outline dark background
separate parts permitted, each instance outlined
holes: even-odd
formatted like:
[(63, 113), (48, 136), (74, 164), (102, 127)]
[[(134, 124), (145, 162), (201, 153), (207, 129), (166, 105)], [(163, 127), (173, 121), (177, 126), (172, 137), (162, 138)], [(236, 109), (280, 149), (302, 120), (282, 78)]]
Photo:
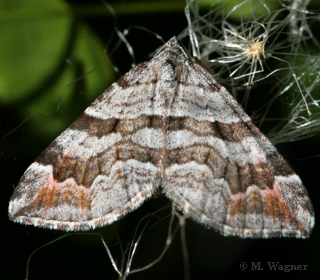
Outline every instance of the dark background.
[[(278, 149), (304, 182), (314, 206), (316, 215), (316, 225), (310, 238), (305, 240), (287, 239), (256, 240), (225, 237), (190, 220), (186, 220), (186, 239), (191, 279), (288, 279), (294, 277), (317, 280), (320, 273), (320, 234), (317, 224), (317, 214), (319, 210), (320, 153), (319, 136), (305, 140), (277, 145)], [(0, 104), (0, 127), (3, 125), (0, 145), (1, 185), (4, 193), (1, 197), (1, 250), (0, 279), (24, 279), (28, 258), (34, 250), (65, 234), (64, 232), (47, 230), (13, 223), (8, 220), (7, 209), (10, 197), (22, 174), (33, 161), (55, 138), (47, 139), (46, 135), (39, 135), (18, 126), (24, 119), (13, 105), (8, 106)], [(84, 234), (73, 234), (41, 249), (32, 256), (29, 269), (29, 279), (117, 279), (117, 275), (113, 269), (105, 249), (98, 235)], [(161, 196), (147, 202), (140, 208), (114, 224), (94, 231), (100, 233), (108, 244), (118, 263), (122, 260), (117, 237), (117, 231), (125, 251), (132, 240), (137, 224), (146, 213), (153, 212), (170, 202)], [(118, 16), (117, 27), (121, 31), (132, 25), (142, 26), (162, 36), (165, 41), (180, 33), (187, 25), (183, 11), (173, 12)], [(149, 222), (152, 226), (142, 239), (132, 264), (133, 269), (149, 264), (160, 254), (164, 246), (168, 230), (170, 207), (158, 217)], [(128, 279), (184, 279), (185, 263), (179, 230), (169, 249), (161, 261), (148, 270), (131, 275)], [(113, 53), (111, 59), (123, 75), (131, 68), (132, 60), (124, 45), (115, 50), (117, 36), (110, 40), (115, 27), (114, 20), (110, 17), (89, 17), (78, 19), (88, 24), (95, 34)], [(162, 44), (154, 35), (140, 30), (134, 30), (128, 37), (136, 56), (137, 63), (150, 59), (149, 55)], [(271, 271), (268, 266), (268, 262), (278, 262), (282, 265), (308, 265), (307, 270), (285, 272), (280, 270)], [(96, 2), (70, 0), (69, 3), (74, 6)], [(252, 262), (261, 262), (262, 271), (252, 270)], [(88, 103), (74, 109), (81, 112), (91, 103)], [(3, 137), (14, 128), (18, 128), (8, 136)], [(247, 268), (242, 270), (240, 266), (247, 263)], [(51, 126), (49, 117), (47, 126)], [(177, 219), (173, 225), (177, 226)]]

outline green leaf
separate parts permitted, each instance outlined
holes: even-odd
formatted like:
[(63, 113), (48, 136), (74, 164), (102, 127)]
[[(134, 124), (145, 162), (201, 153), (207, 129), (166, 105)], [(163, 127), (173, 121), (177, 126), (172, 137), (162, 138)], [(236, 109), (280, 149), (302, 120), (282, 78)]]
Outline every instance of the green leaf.
[[(74, 18), (67, 5), (63, 1), (51, 0), (21, 0), (9, 1), (0, 0), (0, 35), (2, 39), (2, 45), (0, 49), (0, 104), (16, 107), (23, 119), (33, 116), (26, 123), (26, 128), (36, 130), (38, 134), (44, 131), (48, 138), (60, 132), (85, 109), (89, 102), (94, 100), (114, 79), (113, 67), (106, 57), (103, 45), (85, 25), (77, 22)], [(49, 128), (46, 124), (54, 115), (54, 119), (50, 123)], [(46, 115), (31, 116), (38, 113)], [(83, 80), (78, 81), (81, 76)]]

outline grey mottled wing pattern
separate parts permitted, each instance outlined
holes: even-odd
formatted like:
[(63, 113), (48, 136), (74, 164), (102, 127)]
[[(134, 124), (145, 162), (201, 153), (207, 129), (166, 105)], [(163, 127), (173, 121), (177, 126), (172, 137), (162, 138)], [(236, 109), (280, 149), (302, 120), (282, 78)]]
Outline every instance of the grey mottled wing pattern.
[(276, 149), (251, 121), (240, 106), (226, 90), (212, 78), (210, 74), (200, 66), (186, 59), (185, 61), (173, 60), (177, 62), (176, 69), (182, 68), (179, 81), (181, 85), (177, 91), (175, 103), (171, 106), (169, 126), (167, 134), (167, 166), (163, 187), (167, 196), (171, 198), (186, 215), (201, 223), (214, 228), (224, 235), (259, 238), (282, 237), (294, 237), (303, 238), (308, 237), (314, 224), (313, 208), (305, 188), (300, 179), (281, 156)]
[(139, 206), (159, 188), (188, 216), (227, 235), (236, 235), (242, 237), (308, 237), (314, 224), (312, 205), (302, 182), (267, 139), (254, 125), (231, 95), (200, 66), (190, 61), (174, 37), (160, 49), (151, 61), (139, 65), (114, 84), (93, 103), (89, 108), (36, 159), (23, 176), (12, 197), (9, 208), (9, 215), (12, 220), (32, 225), (67, 230), (84, 230), (111, 223)]
[[(164, 122), (163, 117), (155, 115), (156, 108), (152, 106), (152, 99), (159, 99), (155, 90), (157, 76), (150, 74), (157, 70), (157, 64), (153, 62), (141, 64), (127, 74), (109, 88), (67, 129), (43, 152), (27, 170), (16, 187), (9, 206), (9, 216), (12, 221), (43, 227), (66, 230), (85, 230), (109, 224), (138, 207), (157, 190), (161, 182), (163, 168), (161, 163), (164, 156), (164, 147), (160, 145), (154, 147), (154, 141), (148, 134), (148, 130), (159, 129), (158, 141), (164, 138), (163, 132)], [(144, 114), (146, 104), (150, 104), (148, 115)]]

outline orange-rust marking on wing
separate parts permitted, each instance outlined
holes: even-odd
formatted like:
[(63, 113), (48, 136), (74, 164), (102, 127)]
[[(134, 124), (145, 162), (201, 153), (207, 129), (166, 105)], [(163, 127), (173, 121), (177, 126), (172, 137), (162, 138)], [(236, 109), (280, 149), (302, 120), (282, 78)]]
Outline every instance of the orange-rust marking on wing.
[(33, 207), (35, 209), (42, 208), (49, 209), (53, 207), (57, 207), (60, 205), (68, 204), (80, 209), (84, 209), (89, 210), (91, 209), (91, 199), (89, 194), (80, 187), (75, 186), (67, 183), (63, 188), (52, 186), (46, 186), (41, 189), (35, 199), (34, 198)]
[(246, 214), (246, 207), (247, 201), (246, 203), (246, 198), (242, 197), (240, 197), (240, 198), (232, 200), (230, 203), (229, 208), (229, 212), (230, 216), (241, 216)]
[(33, 203), (33, 208), (37, 209), (41, 207), (43, 207), (47, 209), (51, 208), (54, 203), (58, 200), (59, 196), (59, 192), (56, 187), (50, 187), (52, 188), (44, 187), (39, 191), (39, 192)]
[(85, 209), (91, 210), (91, 200), (89, 196), (83, 191), (81, 191), (76, 193), (76, 200), (80, 207), (80, 208)]
[(275, 191), (273, 192), (264, 192), (266, 193), (263, 197), (263, 198), (265, 205), (265, 213), (269, 216), (274, 220), (277, 219), (281, 219), (287, 221), (294, 221), (291, 219), (293, 219), (292, 215), (288, 206), (281, 198), (281, 197), (277, 196)]

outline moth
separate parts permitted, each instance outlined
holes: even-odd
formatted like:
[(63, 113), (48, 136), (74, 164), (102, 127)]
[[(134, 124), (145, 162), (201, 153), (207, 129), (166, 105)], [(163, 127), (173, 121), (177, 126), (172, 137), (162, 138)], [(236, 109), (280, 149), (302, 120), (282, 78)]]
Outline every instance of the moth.
[(258, 129), (234, 98), (201, 66), (189, 58), (174, 36), (162, 47), (150, 61), (139, 64), (112, 85), (86, 109), (84, 113), (45, 150), (26, 171), (15, 189), (9, 204), (9, 218), (13, 221), (33, 226), (70, 231), (87, 230), (110, 224), (138, 207), (155, 193), (161, 191), (188, 217), (225, 235), (256, 238), (289, 237), (308, 238), (314, 225), (313, 208), (307, 192), (300, 179), (265, 136)]

